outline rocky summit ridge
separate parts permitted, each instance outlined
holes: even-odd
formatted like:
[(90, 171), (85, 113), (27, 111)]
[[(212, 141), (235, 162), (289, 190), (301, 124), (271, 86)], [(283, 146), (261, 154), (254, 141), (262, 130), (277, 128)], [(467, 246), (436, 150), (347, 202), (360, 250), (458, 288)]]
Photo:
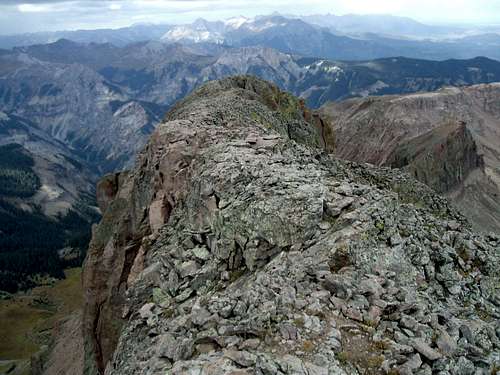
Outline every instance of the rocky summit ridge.
[(98, 201), (104, 213), (102, 221), (94, 230), (84, 269), (85, 308), (83, 321), (86, 347), (85, 374), (127, 374), (492, 374), (500, 368), (500, 272), (499, 236), (474, 234), (465, 219), (443, 198), (402, 171), (339, 160), (332, 156), (335, 138), (326, 120), (308, 111), (301, 101), (258, 79), (246, 76), (210, 82), (176, 105), (159, 125), (131, 171), (105, 177), (98, 186)]

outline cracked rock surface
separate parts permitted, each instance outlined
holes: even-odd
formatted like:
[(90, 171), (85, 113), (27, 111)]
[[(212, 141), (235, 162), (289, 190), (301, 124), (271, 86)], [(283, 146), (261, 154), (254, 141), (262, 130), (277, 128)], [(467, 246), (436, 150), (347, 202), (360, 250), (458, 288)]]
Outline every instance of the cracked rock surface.
[(310, 115), (300, 102), (264, 82), (250, 77), (237, 77), (207, 84), (175, 107), (157, 129), (134, 170), (113, 178), (115, 189), (108, 189), (104, 205), (108, 208), (100, 225), (95, 229), (85, 268), (84, 281), (87, 302), (84, 320), (87, 350), (86, 373), (118, 374), (492, 374), (500, 365), (500, 270), (499, 237), (473, 234), (464, 218), (430, 189), (400, 171), (341, 161), (332, 157), (333, 135), (325, 133), (323, 120)]

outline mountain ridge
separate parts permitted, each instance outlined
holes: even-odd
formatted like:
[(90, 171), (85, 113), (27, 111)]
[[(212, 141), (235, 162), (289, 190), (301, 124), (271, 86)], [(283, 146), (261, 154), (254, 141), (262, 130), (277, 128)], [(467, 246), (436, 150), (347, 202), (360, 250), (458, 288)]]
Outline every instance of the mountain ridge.
[[(172, 104), (206, 81), (234, 74), (253, 74), (276, 82), (283, 88), (307, 99), (309, 106), (318, 107), (327, 101), (345, 99), (350, 97), (421, 91), (433, 91), (445, 85), (464, 85), (500, 81), (500, 62), (480, 57), (469, 60), (448, 60), (440, 62), (399, 57), (362, 61), (335, 61), (316, 58), (309, 58), (287, 54), (268, 48), (254, 47), (231, 48), (218, 45), (216, 49), (207, 44), (204, 52), (201, 44), (194, 47), (179, 45), (163, 45), (157, 42), (143, 42), (121, 48), (105, 45), (82, 45), (64, 42), (49, 45), (20, 48), (6, 55), (4, 59), (18, 55), (47, 62), (69, 64), (82, 63), (104, 77), (105, 81), (121, 90), (131, 98), (167, 106)], [(277, 66), (278, 61), (285, 67)]]
[[(478, 368), (487, 372), (495, 367), (498, 343), (492, 322), (499, 316), (497, 300), (499, 236), (481, 236), (471, 232), (464, 218), (433, 191), (400, 171), (341, 161), (318, 146), (317, 130), (304, 120), (300, 101), (253, 77), (235, 77), (207, 84), (176, 105), (152, 137), (133, 170), (118, 178), (116, 189), (109, 189), (104, 219), (95, 230), (85, 265), (84, 282), (87, 303), (84, 318), (86, 341), (86, 374), (185, 373), (189, 372), (307, 374), (353, 374), (399, 371)], [(475, 341), (474, 337), (491, 332), (486, 341)], [(474, 278), (479, 274), (482, 280), (480, 289)]]

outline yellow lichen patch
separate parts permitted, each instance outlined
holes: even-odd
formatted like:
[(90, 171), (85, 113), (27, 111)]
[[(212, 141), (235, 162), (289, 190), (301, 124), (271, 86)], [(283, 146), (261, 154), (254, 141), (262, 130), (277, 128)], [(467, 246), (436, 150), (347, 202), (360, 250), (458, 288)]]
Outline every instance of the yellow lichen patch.
[(311, 341), (307, 340), (306, 339), (303, 343), (302, 347), (305, 352), (309, 353), (313, 351), (314, 349), (314, 345)]

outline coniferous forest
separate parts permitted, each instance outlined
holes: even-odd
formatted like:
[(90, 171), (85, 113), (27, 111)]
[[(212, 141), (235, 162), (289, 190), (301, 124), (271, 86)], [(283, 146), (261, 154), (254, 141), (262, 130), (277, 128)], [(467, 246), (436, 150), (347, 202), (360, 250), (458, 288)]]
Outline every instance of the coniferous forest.
[[(91, 224), (98, 219), (98, 214), (86, 211), (85, 217), (71, 210), (66, 215), (53, 218), (45, 216), (38, 207), (32, 212), (17, 208), (12, 202), (14, 198), (28, 198), (34, 195), (40, 186), (40, 181), (37, 175), (33, 172), (34, 160), (21, 145), (13, 144), (0, 146), (0, 229), (0, 290), (14, 292), (20, 289), (26, 289), (34, 286), (33, 276), (40, 275), (64, 278), (64, 267), (81, 265), (91, 234)], [(56, 251), (65, 247), (71, 247), (79, 251), (80, 256), (70, 261), (61, 260)]]

